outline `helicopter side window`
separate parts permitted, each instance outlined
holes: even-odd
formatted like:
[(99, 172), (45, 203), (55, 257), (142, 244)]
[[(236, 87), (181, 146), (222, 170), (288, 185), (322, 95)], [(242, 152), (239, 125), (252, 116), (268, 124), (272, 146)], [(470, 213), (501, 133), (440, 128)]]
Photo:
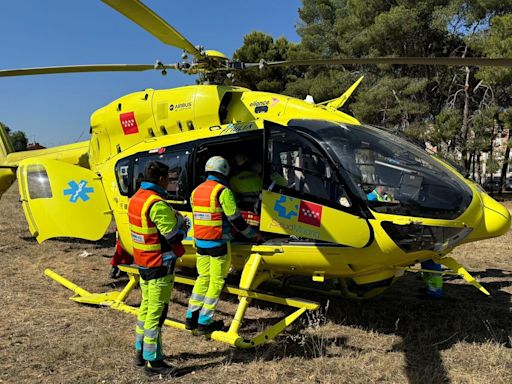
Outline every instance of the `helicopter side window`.
[(169, 168), (168, 178), (169, 182), (167, 189), (168, 199), (178, 210), (185, 210), (189, 209), (189, 204), (188, 200), (189, 192), (189, 187), (188, 166), (191, 154), (187, 149), (182, 151), (165, 152), (160, 154), (151, 154), (138, 157), (134, 159), (134, 169), (132, 183), (134, 192), (139, 188), (144, 176), (144, 170), (151, 161), (158, 161), (166, 164)]
[(120, 194), (124, 196), (128, 196), (129, 192), (130, 182), (129, 172), (130, 164), (130, 160), (129, 158), (123, 159), (116, 163), (115, 169), (115, 173), (117, 181)]
[(341, 195), (346, 206), (350, 205), (348, 200), (332, 171), (326, 156), (304, 137), (296, 133), (278, 128), (272, 130), (269, 146), (270, 152), (270, 167), (266, 181), (267, 188), (275, 190), (283, 189), (283, 193), (300, 196), (307, 195), (307, 199), (341, 203)]
[(41, 165), (34, 164), (27, 167), (27, 177), (28, 189), (29, 195), (32, 200), (40, 198), (52, 198), (53, 195), (48, 176), (45, 167)]

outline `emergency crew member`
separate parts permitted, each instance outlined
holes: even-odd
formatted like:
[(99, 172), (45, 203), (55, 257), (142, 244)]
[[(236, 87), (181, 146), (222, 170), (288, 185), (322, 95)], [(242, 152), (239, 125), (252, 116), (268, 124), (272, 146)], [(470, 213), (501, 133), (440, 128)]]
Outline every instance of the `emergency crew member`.
[(168, 307), (174, 282), (174, 268), (176, 259), (184, 254), (184, 249), (181, 241), (185, 236), (188, 228), (185, 219), (164, 200), (168, 183), (168, 166), (160, 162), (151, 161), (145, 170), (144, 179), (139, 189), (129, 201), (128, 212), (135, 264), (139, 267), (142, 298), (136, 325), (136, 339), (135, 343), (136, 353), (134, 363), (138, 366), (144, 366), (145, 372), (150, 375), (157, 374), (168, 375), (172, 374), (173, 368), (165, 363), (162, 347), (161, 330), (164, 321), (167, 315)]
[(236, 197), (237, 202), (242, 210), (248, 210), (257, 213), (258, 209), (259, 201), (263, 186), (261, 175), (261, 163), (256, 162), (249, 166), (249, 159), (243, 154), (238, 154), (233, 158), (238, 170), (240, 171), (230, 178), (229, 184)]
[(392, 201), (392, 197), (388, 194), (384, 192), (384, 188), (381, 186), (377, 186), (373, 191), (367, 194), (367, 197), (369, 201), (377, 201), (381, 202), (388, 201)]
[[(426, 286), (426, 295), (431, 298), (436, 299), (441, 299), (443, 292), (443, 277), (441, 273), (422, 272), (422, 278)], [(442, 268), (441, 265), (430, 259), (421, 263), (421, 268), (424, 269), (441, 272)]]
[(198, 274), (189, 303), (186, 318), (186, 329), (191, 330), (197, 329), (197, 334), (202, 335), (208, 334), (223, 327), (223, 320), (213, 321), (213, 316), (230, 267), (231, 257), (229, 250), (231, 235), (231, 225), (245, 236), (256, 241), (260, 241), (260, 235), (248, 225), (239, 212), (233, 193), (227, 186), (226, 178), (229, 173), (229, 164), (225, 159), (219, 156), (209, 158), (205, 166), (207, 180), (201, 184), (192, 192), (191, 201), (193, 214), (194, 238), (197, 251), (196, 263)]

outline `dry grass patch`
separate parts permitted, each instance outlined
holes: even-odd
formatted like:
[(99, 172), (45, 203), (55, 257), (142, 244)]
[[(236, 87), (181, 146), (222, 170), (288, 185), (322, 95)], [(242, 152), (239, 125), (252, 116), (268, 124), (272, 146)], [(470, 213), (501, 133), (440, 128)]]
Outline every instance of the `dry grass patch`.
[[(510, 298), (512, 293), (512, 234), (500, 238), (462, 246), (453, 255), (483, 281), (493, 296), (489, 299), (457, 277), (446, 281), (446, 299), (434, 302), (418, 300), (415, 293), (422, 283), (409, 274), (380, 297), (365, 303), (331, 298), (320, 312), (303, 318), (301, 324), (280, 336), (276, 342), (250, 350), (236, 350), (226, 345), (170, 329), (164, 330), (164, 346), (171, 363), (180, 368), (180, 376), (171, 381), (179, 383), (409, 383), (512, 383), (512, 371)], [(69, 300), (71, 292), (42, 275), (45, 268), (51, 268), (91, 292), (102, 292), (121, 288), (126, 281), (113, 281), (107, 278), (109, 256), (113, 253), (114, 239), (112, 233), (97, 243), (82, 241), (48, 241), (40, 246), (29, 236), (14, 187), (0, 199), (0, 250), (3, 256), (0, 284), (2, 296), (2, 325), (0, 329), (0, 383), (153, 383), (131, 365), (135, 320), (133, 316), (103, 308), (80, 305)], [(249, 309), (244, 331), (252, 334), (289, 310), (276, 306), (258, 305)], [(183, 319), (190, 289), (176, 286), (169, 317)], [(221, 302), (219, 316), (227, 320), (234, 312), (237, 303), (231, 299)], [(136, 291), (128, 301), (137, 305), (141, 295)], [(80, 257), (83, 251), (91, 253), (89, 257)]]

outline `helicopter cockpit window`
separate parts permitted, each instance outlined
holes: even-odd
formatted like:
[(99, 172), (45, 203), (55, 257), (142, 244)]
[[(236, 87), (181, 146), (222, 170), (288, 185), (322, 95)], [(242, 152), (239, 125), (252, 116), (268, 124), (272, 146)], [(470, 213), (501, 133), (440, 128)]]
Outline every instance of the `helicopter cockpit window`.
[(159, 161), (169, 166), (169, 174), (168, 172), (169, 183), (167, 189), (169, 201), (177, 206), (178, 209), (185, 209), (188, 207), (189, 185), (189, 180), (187, 172), (189, 159), (191, 154), (187, 149), (183, 151), (177, 151), (152, 154), (135, 158), (134, 165), (134, 171), (132, 180), (133, 184), (133, 190), (135, 191), (139, 188), (143, 178), (144, 170), (151, 161)]
[(325, 121), (299, 120), (292, 122), (319, 140), (320, 144), (325, 147), (338, 158), (340, 166), (352, 179), (351, 186), (359, 190), (354, 192), (367, 200), (370, 208), (378, 212), (412, 216), (446, 219), (454, 219), (464, 212), (472, 198), (471, 190), (455, 175), (449, 171), (428, 154), (409, 142), (388, 132), (373, 127), (360, 125), (338, 124)]
[(52, 198), (52, 192), (50, 184), (47, 173), (44, 166), (35, 164), (27, 166), (27, 178), (28, 190), (30, 199), (47, 198)]
[(118, 162), (115, 167), (115, 173), (118, 184), (118, 187), (121, 195), (126, 196), (129, 194), (130, 181), (129, 172), (129, 167), (130, 159), (123, 159)]
[(279, 128), (273, 128), (271, 133), (270, 148), (271, 154), (270, 169), (267, 178), (266, 188), (276, 191), (282, 189), (287, 193), (306, 196), (305, 198), (315, 201), (326, 202), (326, 201), (347, 207), (351, 205), (349, 200), (333, 172), (326, 156), (304, 137), (292, 131)]

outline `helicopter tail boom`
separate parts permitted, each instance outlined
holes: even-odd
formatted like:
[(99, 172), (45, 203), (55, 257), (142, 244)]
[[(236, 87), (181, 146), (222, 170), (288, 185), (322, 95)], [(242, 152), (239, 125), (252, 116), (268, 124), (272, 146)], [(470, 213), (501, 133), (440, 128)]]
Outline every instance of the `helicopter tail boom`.
[(5, 191), (11, 186), (15, 179), (16, 166), (9, 163), (7, 159), (8, 154), (14, 151), (13, 147), (6, 130), (4, 126), (0, 122), (0, 198)]

